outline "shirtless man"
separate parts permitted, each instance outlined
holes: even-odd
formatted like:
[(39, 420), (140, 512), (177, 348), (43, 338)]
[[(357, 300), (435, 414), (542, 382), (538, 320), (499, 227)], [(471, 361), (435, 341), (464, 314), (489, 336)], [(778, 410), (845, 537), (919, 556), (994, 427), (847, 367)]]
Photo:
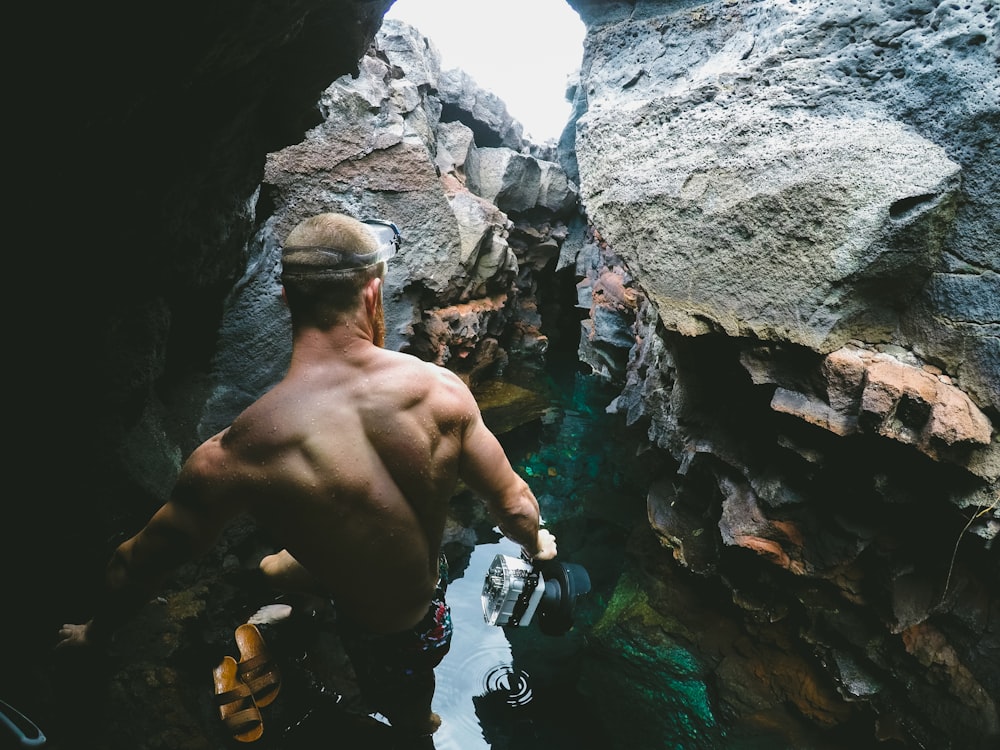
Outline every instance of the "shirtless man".
[[(335, 601), (342, 635), (367, 699), (403, 734), (433, 733), (440, 721), (431, 711), (434, 669), (450, 643), (450, 619), (440, 583), (440, 549), (449, 502), (460, 480), (483, 497), (503, 533), (537, 561), (552, 559), (557, 551), (554, 537), (539, 525), (539, 504), (524, 480), (514, 472), (499, 442), (484, 424), (477, 403), (465, 384), (452, 371), (385, 348), (382, 291), (386, 260), (398, 247), (399, 235), (392, 225), (327, 213), (305, 219), (288, 234), (283, 252), (282, 288), (292, 319), (293, 347), (288, 374), (225, 429), (198, 447), (185, 463), (169, 499), (137, 534), (120, 545), (107, 566), (106, 594), (89, 622), (62, 626), (58, 648), (100, 643), (150, 599), (175, 567), (209, 550), (230, 519), (247, 512), (286, 548), (262, 560), (260, 568), (277, 589), (304, 588), (323, 591)], [(370, 664), (371, 659), (395, 660), (401, 664)]]

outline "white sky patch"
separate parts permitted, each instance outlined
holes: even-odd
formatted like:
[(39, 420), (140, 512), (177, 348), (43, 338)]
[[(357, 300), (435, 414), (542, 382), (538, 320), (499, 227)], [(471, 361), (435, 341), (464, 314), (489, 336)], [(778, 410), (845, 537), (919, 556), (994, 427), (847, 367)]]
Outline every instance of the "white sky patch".
[(397, 0), (385, 16), (406, 22), (431, 39), (441, 52), (443, 69), (459, 68), (465, 71), (483, 88), (497, 95), (505, 103), (510, 114), (522, 124), (528, 137), (538, 143), (558, 138), (571, 113), (571, 105), (565, 98), (567, 82), (580, 66), (585, 27), (574, 10), (563, 0), (461, 0)]

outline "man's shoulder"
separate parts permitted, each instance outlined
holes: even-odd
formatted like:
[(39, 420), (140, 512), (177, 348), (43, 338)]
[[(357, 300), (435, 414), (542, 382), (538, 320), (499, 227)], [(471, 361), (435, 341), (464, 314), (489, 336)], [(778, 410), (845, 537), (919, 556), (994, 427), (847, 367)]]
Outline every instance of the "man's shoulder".
[(464, 385), (458, 375), (444, 366), (424, 360), (410, 353), (387, 350), (383, 350), (387, 362), (394, 368), (398, 368), (401, 375), (418, 374), (426, 378), (437, 378), (447, 383), (455, 383)]
[(216, 480), (218, 476), (226, 465), (227, 451), (223, 441), (230, 428), (228, 428), (203, 442), (193, 450), (184, 463), (178, 479), (178, 488), (187, 487), (196, 487)]
[(468, 386), (460, 376), (451, 370), (441, 365), (423, 360), (411, 354), (398, 352), (388, 352), (392, 355), (391, 360), (394, 364), (392, 378), (401, 388), (420, 392), (423, 397), (428, 398), (442, 406), (466, 410), (475, 405), (475, 400)]

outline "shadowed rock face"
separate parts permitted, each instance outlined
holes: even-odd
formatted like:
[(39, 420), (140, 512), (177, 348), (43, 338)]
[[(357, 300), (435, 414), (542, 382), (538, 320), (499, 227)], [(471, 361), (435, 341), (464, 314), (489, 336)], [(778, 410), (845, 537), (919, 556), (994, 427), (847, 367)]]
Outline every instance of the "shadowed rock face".
[[(535, 153), (495, 98), (438, 69), (434, 51), (405, 29), (388, 24), (370, 49), (388, 2), (301, 0), (287, 3), (173, 4), (153, 18), (121, 5), (45, 13), (46, 38), (26, 61), (12, 144), (15, 178), (14, 282), (43, 296), (23, 309), (45, 335), (11, 346), (25, 373), (16, 439), (26, 451), (11, 464), (29, 478), (27, 493), (10, 504), (9, 597), (25, 618), (6, 620), (0, 693), (40, 721), (68, 707), (67, 727), (103, 747), (208, 747), (223, 743), (204, 695), (203, 666), (227, 648), (233, 622), (259, 594), (240, 577), (270, 546), (239, 523), (216, 552), (183, 572), (118, 643), (107, 675), (111, 698), (47, 671), (47, 647), (58, 622), (84, 617), (110, 548), (146, 520), (168, 491), (184, 455), (284, 372), (286, 322), (276, 297), (277, 241), (304, 214), (330, 209), (393, 219), (404, 229), (405, 247), (392, 271), (387, 309), (392, 345), (456, 369), (472, 383), (519, 358), (534, 363), (545, 357), (538, 290), (555, 268), (577, 275), (581, 359), (622, 389), (612, 408), (630, 425), (654, 481), (647, 496), (649, 525), (581, 672), (597, 684), (612, 670), (653, 680), (641, 695), (622, 679), (618, 719), (671, 715), (632, 739), (683, 731), (684, 721), (709, 734), (728, 721), (786, 732), (791, 747), (808, 727), (854, 730), (901, 747), (986, 748), (998, 732), (997, 427), (1000, 415), (996, 7), (986, 3), (570, 2), (590, 26), (574, 111), (556, 165)], [(343, 659), (320, 626), (325, 677), (346, 694)]]
[[(108, 2), (95, 9), (72, 4), (25, 8), (26, 28), (44, 30), (44, 39), (30, 45), (13, 89), (17, 106), (15, 175), (19, 185), (11, 215), (16, 215), (14, 277), (42, 279), (42, 305), (32, 304), (33, 328), (15, 343), (20, 361), (31, 362), (24, 384), (33, 415), (26, 414), (22, 433), (28, 442), (56, 426), (60, 433), (59, 462), (71, 486), (54, 489), (53, 498), (86, 489), (114, 504), (121, 487), (119, 447), (150, 403), (152, 393), (203, 369), (211, 357), (225, 295), (245, 271), (247, 243), (255, 231), (255, 206), (266, 154), (300, 140), (306, 129), (322, 120), (315, 103), (330, 80), (356, 70), (391, 1), (295, 0), (287, 3), (175, 3), (161, 12)], [(193, 446), (190, 425), (163, 423), (167, 443), (180, 441), (184, 453)], [(109, 514), (120, 518), (133, 512), (134, 499)], [(174, 473), (176, 458), (166, 458), (160, 476)], [(59, 331), (57, 344), (36, 329)]]

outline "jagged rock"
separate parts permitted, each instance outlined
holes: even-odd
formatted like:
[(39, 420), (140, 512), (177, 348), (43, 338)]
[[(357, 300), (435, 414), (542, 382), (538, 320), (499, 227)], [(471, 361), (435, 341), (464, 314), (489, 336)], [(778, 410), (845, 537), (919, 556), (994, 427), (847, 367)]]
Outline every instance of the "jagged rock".
[[(973, 403), (939, 368), (925, 366), (911, 350), (887, 347), (881, 352), (853, 345), (824, 356), (801, 347), (747, 341), (731, 344), (723, 336), (688, 338), (657, 332), (655, 309), (641, 310), (636, 319), (636, 340), (622, 393), (609, 408), (640, 424), (648, 423), (650, 440), (670, 452), (677, 462), (676, 475), (652, 485), (646, 501), (651, 525), (675, 559), (708, 577), (725, 581), (748, 622), (765, 623), (794, 619), (799, 606), (824, 623), (802, 635), (824, 658), (845, 699), (868, 705), (880, 715), (878, 734), (907, 743), (938, 743), (951, 732), (966, 738), (992, 729), (968, 712), (952, 713), (963, 726), (953, 727), (945, 709), (921, 710), (936, 690), (911, 666), (898, 660), (899, 638), (908, 627), (939, 620), (943, 611), (982, 610), (982, 604), (952, 602), (961, 590), (995, 590), (995, 580), (971, 529), (979, 522), (986, 539), (997, 520), (996, 491), (964, 458), (995, 452), (984, 423), (962, 408), (962, 429), (947, 430), (947, 436), (966, 435), (965, 450), (931, 462), (909, 444), (882, 436), (861, 414), (870, 365), (884, 363), (887, 369), (870, 380), (898, 400), (906, 383), (933, 384), (928, 403)], [(975, 678), (993, 696), (998, 685), (983, 679), (992, 662), (983, 663), (977, 634), (984, 632), (978, 624), (952, 628), (945, 638), (964, 664), (976, 664)], [(720, 543), (743, 557), (696, 558), (704, 535), (692, 536), (702, 518), (717, 516)], [(734, 660), (720, 685), (746, 693), (730, 700), (748, 710), (761, 700)], [(941, 581), (949, 572), (949, 557), (964, 550), (979, 562), (957, 567), (950, 587)], [(813, 720), (837, 722), (846, 720), (842, 708), (817, 712)], [(912, 706), (900, 700), (899, 684), (915, 685)], [(851, 634), (852, 650), (825, 633)], [(957, 463), (969, 474), (960, 482), (960, 472), (939, 465)], [(885, 388), (886, 372), (896, 375), (898, 388)], [(900, 514), (908, 520), (903, 534), (897, 528)], [(953, 389), (948, 397), (936, 394), (937, 387)], [(958, 521), (948, 506), (965, 509)], [(931, 441), (947, 453), (944, 439)]]
[(470, 154), (467, 160), (466, 172), (469, 188), (483, 197), (494, 202), (505, 212), (525, 212), (537, 206), (561, 215), (575, 205), (577, 194), (576, 187), (569, 181), (561, 167), (553, 163), (539, 160), (532, 156), (518, 153), (508, 148), (479, 148)]
[[(401, 22), (387, 23), (361, 64), (359, 77), (337, 79), (323, 95), (325, 122), (308, 133), (303, 143), (269, 156), (266, 177), (275, 212), (263, 234), (272, 245), (294, 223), (312, 211), (332, 209), (390, 218), (402, 229), (403, 247), (391, 265), (386, 287), (387, 346), (403, 349), (455, 369), (472, 380), (507, 363), (507, 354), (499, 348), (496, 336), (506, 324), (521, 333), (511, 338), (520, 353), (540, 357), (546, 342), (532, 322), (517, 323), (518, 312), (530, 317), (530, 306), (521, 305), (510, 292), (519, 271), (519, 258), (508, 242), (511, 223), (492, 195), (482, 194), (479, 179), (493, 180), (491, 168), (483, 168), (481, 154), (507, 150), (476, 147), (477, 116), (488, 117), (490, 128), (511, 120), (502, 106), (487, 110), (470, 106), (462, 122), (439, 120), (447, 111), (437, 86), (439, 61), (432, 44)], [(561, 237), (550, 236), (520, 245), (518, 253), (558, 255)], [(548, 168), (543, 172), (534, 158), (523, 157), (539, 175), (547, 176), (546, 190), (559, 173)], [(533, 185), (530, 202), (518, 207), (536, 209), (544, 194), (541, 183)]]
[(462, 185), (466, 184), (464, 167), (471, 152), (475, 147), (474, 135), (471, 129), (459, 122), (439, 123), (437, 133), (438, 137), (435, 163), (442, 174), (454, 173)]
[(1000, 474), (1000, 446), (991, 421), (955, 383), (938, 368), (925, 365), (910, 351), (897, 347), (883, 347), (880, 353), (852, 344), (818, 359), (779, 345), (752, 345), (741, 350), (740, 361), (756, 385), (777, 384), (771, 399), (771, 408), (781, 413), (789, 414), (841, 436), (871, 432), (914, 447), (937, 460), (958, 464), (995, 488)]
[(826, 384), (826, 401), (834, 411), (848, 419), (857, 415), (860, 408), (860, 395), (863, 388), (867, 370), (864, 359), (856, 348), (845, 347), (830, 353), (823, 359), (822, 374)]
[(503, 147), (519, 152), (526, 147), (523, 137), (523, 126), (510, 116), (503, 101), (493, 93), (483, 89), (464, 71), (457, 69), (442, 71), (439, 77), (437, 93), (443, 105), (449, 106), (454, 114), (446, 113), (445, 120), (457, 120), (474, 125), (480, 132), (478, 143), (485, 147)]
[(675, 559), (682, 565), (696, 573), (703, 574), (714, 573), (717, 568), (718, 551), (714, 531), (703, 514), (679, 499), (672, 483), (663, 478), (651, 484), (647, 498), (647, 514), (650, 525), (664, 546), (670, 549)]
[(683, 438), (678, 437), (676, 429), (676, 416), (673, 411), (676, 381), (675, 361), (671, 350), (659, 336), (655, 335), (655, 310), (643, 297), (636, 318), (636, 346), (631, 350), (622, 393), (614, 399), (608, 407), (611, 413), (624, 413), (627, 425), (648, 423), (647, 436), (652, 444), (668, 450), (677, 442), (683, 442)]
[(410, 342), (409, 351), (427, 361), (447, 366), (464, 376), (471, 382), (480, 371), (506, 361), (506, 357), (499, 349), (496, 339), (488, 335), (491, 329), (497, 330), (502, 327), (495, 322), (502, 316), (504, 307), (507, 301), (504, 295), (431, 310), (425, 314), (421, 335)]
[(821, 427), (841, 436), (852, 434), (858, 431), (857, 417), (843, 414), (821, 400), (798, 392), (778, 387), (775, 392), (771, 402), (771, 407), (776, 411), (795, 415), (810, 423)]
[(467, 191), (458, 191), (449, 195), (448, 200), (456, 221), (461, 244), (459, 258), (461, 266), (463, 287), (459, 300), (465, 300), (486, 295), (490, 289), (507, 290), (518, 270), (518, 262), (507, 241), (507, 234), (510, 222), (497, 206), (485, 199)]
[(590, 365), (595, 372), (606, 378), (619, 380), (623, 379), (629, 353), (636, 342), (635, 321), (640, 305), (645, 301), (640, 291), (634, 287), (634, 279), (625, 268), (615, 262), (619, 260), (598, 243), (582, 247), (581, 262), (578, 258), (578, 274), (584, 277), (577, 282), (577, 306), (589, 310), (589, 318), (581, 322), (581, 335), (577, 353), (581, 361)]
[[(375, 43), (380, 55), (389, 66), (388, 76), (405, 90), (425, 90), (440, 88), (442, 75), (441, 64), (442, 60), (440, 52), (433, 40), (426, 37), (415, 28), (407, 24), (394, 19), (383, 19)], [(409, 105), (401, 104), (396, 106), (399, 111), (410, 112), (419, 102), (412, 98)], [(426, 102), (434, 107), (431, 99)]]
[(774, 564), (801, 576), (807, 571), (802, 558), (805, 539), (800, 529), (792, 522), (767, 518), (760, 509), (755, 495), (749, 485), (734, 481), (727, 477), (720, 477), (719, 484), (725, 496), (722, 505), (722, 515), (718, 525), (724, 544), (744, 547), (764, 557)]
[(903, 631), (901, 640), (908, 653), (918, 660), (922, 666), (932, 673), (933, 679), (941, 681), (955, 700), (949, 702), (948, 710), (954, 711), (958, 710), (965, 714), (966, 724), (976, 727), (973, 731), (983, 738), (1000, 734), (1000, 722), (996, 703), (963, 663), (955, 650), (941, 633), (931, 625), (924, 623), (912, 626)]
[(856, 699), (869, 698), (879, 693), (882, 688), (880, 681), (876, 678), (848, 652), (836, 651), (834, 656), (836, 671), (842, 691), (851, 698)]
[(935, 443), (950, 446), (959, 443), (989, 445), (992, 433), (992, 424), (967, 396), (956, 387), (943, 383), (939, 377), (901, 363), (884, 355), (861, 356), (866, 360), (865, 384), (861, 396), (861, 420), (874, 423), (879, 434), (904, 442), (913, 443), (926, 452), (933, 454)]
[(523, 212), (537, 203), (539, 192), (541, 171), (537, 161), (532, 157), (523, 155), (506, 148), (481, 148), (476, 151), (475, 164), (467, 170), (470, 189), (486, 198), (495, 202), (504, 211)]
[[(993, 427), (990, 421), (968, 396), (942, 375), (901, 361), (892, 355), (847, 346), (827, 355), (820, 366), (824, 383), (822, 396), (779, 386), (775, 390), (770, 406), (778, 412), (792, 414), (841, 436), (867, 431), (910, 445), (935, 458), (960, 462), (976, 474), (990, 480), (998, 479), (989, 467), (996, 464), (996, 448), (992, 447)], [(743, 356), (741, 361), (751, 369), (755, 382), (791, 382), (796, 374), (773, 365), (763, 369), (758, 358)], [(960, 444), (970, 449), (960, 454), (948, 450)]]
[(538, 163), (541, 170), (539, 192), (536, 205), (551, 212), (557, 216), (564, 216), (572, 209), (576, 209), (578, 198), (578, 188), (570, 179), (562, 165), (549, 160), (538, 159)]
[[(520, 232), (517, 251), (508, 244), (512, 225), (504, 210), (532, 210), (546, 223), (560, 210), (575, 202), (575, 190), (558, 167), (503, 148), (481, 147), (483, 128), (512, 134), (507, 141), (520, 146), (519, 127), (496, 97), (480, 90), (463, 74), (442, 74), (434, 45), (403, 23), (388, 21), (360, 65), (360, 76), (338, 78), (323, 95), (324, 123), (310, 131), (303, 143), (269, 156), (265, 178), (275, 214), (262, 233), (262, 241), (274, 245), (295, 222), (314, 210), (344, 210), (357, 215), (376, 215), (393, 220), (402, 229), (403, 247), (391, 265), (386, 286), (387, 346), (416, 353), (460, 371), (467, 379), (504, 366), (508, 355), (498, 348), (497, 333), (508, 324), (518, 353), (537, 359), (545, 352), (546, 339), (531, 320), (531, 306), (519, 302), (512, 286), (520, 271), (519, 254), (532, 266), (535, 258), (557, 257), (564, 234), (549, 232), (543, 237)], [(498, 154), (513, 157), (537, 179), (503, 182), (508, 163), (491, 159)], [(496, 300), (505, 300), (511, 307), (501, 315)], [(445, 120), (456, 115), (448, 106), (462, 108), (461, 118)], [(453, 88), (463, 83), (473, 88), (463, 91)]]

